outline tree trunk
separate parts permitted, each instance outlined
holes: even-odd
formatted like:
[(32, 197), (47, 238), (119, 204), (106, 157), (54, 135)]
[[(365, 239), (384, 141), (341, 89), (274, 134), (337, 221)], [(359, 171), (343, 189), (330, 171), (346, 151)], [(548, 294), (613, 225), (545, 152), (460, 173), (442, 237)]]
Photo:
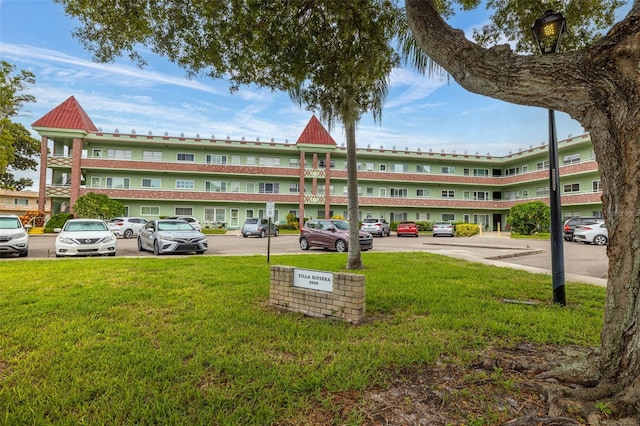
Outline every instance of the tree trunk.
[(351, 121), (344, 124), (346, 133), (347, 149), (347, 179), (348, 199), (349, 243), (347, 264), (346, 269), (350, 270), (363, 269), (359, 239), (359, 209), (358, 192), (357, 169), (355, 122)]
[[(599, 384), (588, 393), (592, 399), (613, 398), (631, 411), (640, 412), (640, 292), (640, 83), (638, 71), (640, 62), (640, 5), (636, 0), (630, 13), (593, 47), (581, 51), (537, 56), (516, 56), (507, 45), (485, 49), (467, 40), (462, 32), (447, 25), (439, 16), (431, 0), (406, 0), (407, 14), (415, 39), (428, 56), (446, 70), (463, 87), (470, 91), (514, 103), (563, 111), (581, 123), (590, 134), (599, 166), (603, 191), (603, 211), (609, 234), (607, 253), (610, 261), (605, 311), (598, 364)], [(571, 305), (571, 290), (568, 286), (567, 304)]]

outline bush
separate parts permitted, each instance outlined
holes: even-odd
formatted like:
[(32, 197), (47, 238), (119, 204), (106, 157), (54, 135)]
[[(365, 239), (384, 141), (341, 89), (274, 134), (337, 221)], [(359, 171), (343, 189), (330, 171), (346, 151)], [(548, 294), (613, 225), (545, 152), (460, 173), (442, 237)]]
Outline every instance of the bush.
[(480, 227), (478, 224), (460, 223), (455, 226), (455, 235), (462, 237), (469, 237), (478, 234), (480, 231)]
[(550, 226), (550, 207), (542, 201), (532, 201), (515, 205), (510, 209), (510, 213), (506, 223), (511, 227), (511, 231), (515, 232), (522, 235), (531, 235), (537, 232), (546, 232)]
[(73, 218), (73, 214), (67, 213), (59, 213), (52, 216), (46, 223), (44, 229), (44, 233), (53, 233), (55, 228), (62, 228), (65, 223), (69, 219)]

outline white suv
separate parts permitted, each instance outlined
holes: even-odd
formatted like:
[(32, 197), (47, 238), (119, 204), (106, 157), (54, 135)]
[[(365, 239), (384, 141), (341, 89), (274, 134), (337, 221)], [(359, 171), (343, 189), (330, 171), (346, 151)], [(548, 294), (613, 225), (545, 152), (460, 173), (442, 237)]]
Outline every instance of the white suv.
[(168, 219), (176, 219), (185, 221), (191, 224), (197, 231), (201, 231), (201, 225), (199, 221), (195, 217), (189, 216), (172, 216), (167, 218)]
[(26, 257), (28, 254), (28, 234), (19, 217), (15, 215), (0, 214), (0, 254), (17, 253), (19, 257)]

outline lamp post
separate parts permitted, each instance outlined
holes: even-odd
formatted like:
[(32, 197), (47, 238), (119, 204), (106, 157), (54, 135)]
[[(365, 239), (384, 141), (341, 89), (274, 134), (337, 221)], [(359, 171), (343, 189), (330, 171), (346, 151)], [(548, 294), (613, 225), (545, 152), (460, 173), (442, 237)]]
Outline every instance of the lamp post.
[[(563, 245), (560, 189), (558, 163), (558, 152), (554, 110), (549, 109), (549, 169), (551, 228), (551, 248), (552, 266), (553, 302), (562, 306), (566, 306), (565, 289), (565, 275)], [(562, 35), (566, 30), (566, 20), (561, 13), (551, 10), (547, 10), (542, 17), (536, 20), (532, 28), (533, 34), (542, 54), (555, 53)]]

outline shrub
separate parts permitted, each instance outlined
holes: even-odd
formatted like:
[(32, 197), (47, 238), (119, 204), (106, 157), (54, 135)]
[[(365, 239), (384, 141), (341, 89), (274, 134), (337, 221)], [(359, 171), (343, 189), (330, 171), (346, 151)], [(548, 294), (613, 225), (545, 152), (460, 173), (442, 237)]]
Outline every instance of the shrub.
[(67, 220), (73, 218), (73, 214), (67, 213), (59, 213), (52, 216), (46, 223), (44, 229), (44, 233), (53, 233), (55, 228), (61, 228), (65, 224)]
[(510, 213), (507, 219), (507, 223), (511, 228), (512, 231), (522, 235), (531, 235), (534, 233), (548, 230), (550, 226), (550, 207), (542, 201), (533, 201), (515, 205), (510, 209)]
[(44, 227), (45, 217), (44, 213), (36, 211), (30, 211), (32, 212), (27, 212), (19, 218), (24, 226), (29, 225), (36, 227)]
[(460, 223), (455, 226), (455, 235), (462, 237), (469, 237), (478, 234), (480, 231), (480, 227), (478, 224)]

